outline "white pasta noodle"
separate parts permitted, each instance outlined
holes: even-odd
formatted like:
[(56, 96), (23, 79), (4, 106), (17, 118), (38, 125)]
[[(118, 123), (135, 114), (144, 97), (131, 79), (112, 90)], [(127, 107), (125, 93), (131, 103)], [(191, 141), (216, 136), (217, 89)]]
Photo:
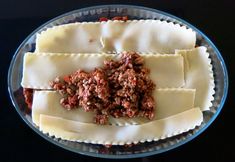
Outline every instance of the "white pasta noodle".
[[(55, 77), (68, 75), (80, 69), (87, 71), (90, 71), (97, 67), (102, 67), (105, 59), (111, 59), (111, 58), (115, 60), (120, 58), (120, 55), (108, 54), (65, 54), (31, 53), (26, 53), (24, 57), (23, 76), (21, 84), (23, 88), (44, 89), (52, 89), (48, 83), (56, 78)], [(184, 84), (184, 79), (183, 56), (179, 55), (170, 54), (172, 55), (148, 54), (141, 54), (145, 62), (145, 66), (150, 69), (150, 78), (156, 83), (158, 88), (173, 88), (182, 87)]]
[(110, 52), (133, 51), (142, 52), (167, 53), (173, 53), (177, 49), (189, 49), (194, 48), (196, 40), (196, 33), (192, 29), (188, 29), (184, 26), (181, 26), (178, 24), (169, 23), (165, 21), (155, 20), (130, 20), (126, 22), (120, 21), (94, 22), (75, 23), (57, 26), (48, 29), (44, 31), (37, 35), (36, 42), (36, 52), (61, 53), (93, 53)]
[(191, 88), (196, 89), (195, 102), (195, 107), (199, 107), (203, 110), (201, 111), (209, 110), (209, 109), (212, 105), (212, 100), (214, 99), (213, 94), (215, 93), (214, 88), (215, 87), (213, 74), (212, 69), (211, 60), (209, 59), (209, 55), (206, 51), (206, 47), (199, 47), (194, 49), (188, 50), (177, 50), (176, 52), (177, 54), (181, 54), (184, 58), (185, 76), (185, 84), (184, 88)]
[(167, 118), (162, 119), (153, 121), (145, 124), (140, 125), (118, 126), (103, 125), (99, 125), (88, 123), (83, 123), (71, 120), (67, 120), (62, 118), (44, 115), (40, 115), (40, 125), (39, 127), (42, 132), (47, 133), (51, 136), (53, 136), (67, 140), (74, 141), (90, 143), (99, 144), (105, 144), (120, 145), (134, 143), (149, 141), (156, 141), (160, 139), (164, 139), (187, 131), (196, 127), (200, 125), (203, 120), (203, 115), (199, 108), (194, 108), (178, 114), (173, 115)]
[(54, 91), (35, 91), (34, 94), (32, 108), (32, 121), (37, 125), (39, 125), (39, 118), (40, 114), (55, 116), (67, 119), (72, 120), (89, 123), (93, 123), (93, 121), (94, 113), (90, 112), (85, 112), (80, 108), (70, 110), (70, 111), (61, 106), (60, 101), (60, 100), (62, 97), (58, 92)]
[[(37, 125), (39, 124), (39, 118), (40, 114), (48, 115), (53, 116), (60, 117), (65, 119), (88, 123), (93, 123), (94, 113), (90, 112), (84, 112), (81, 108), (69, 110), (69, 111), (61, 106), (60, 103), (61, 96), (57, 92), (53, 91), (35, 91), (33, 100), (32, 111), (32, 118), (33, 122)], [(155, 120), (165, 118), (190, 109), (194, 107), (194, 103), (195, 91), (194, 89), (158, 89), (153, 92), (153, 96), (156, 102), (156, 109), (155, 111), (156, 115)], [(112, 118), (110, 120), (110, 124), (117, 125), (122, 125), (139, 124), (149, 122), (149, 120), (138, 117), (140, 118), (135, 118), (131, 119), (127, 118), (118, 118), (120, 119)]]

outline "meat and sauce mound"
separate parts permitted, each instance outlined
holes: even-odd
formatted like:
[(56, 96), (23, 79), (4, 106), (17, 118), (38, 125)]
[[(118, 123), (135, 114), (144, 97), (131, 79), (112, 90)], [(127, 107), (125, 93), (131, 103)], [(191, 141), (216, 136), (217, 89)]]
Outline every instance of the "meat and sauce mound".
[(94, 120), (96, 124), (107, 124), (110, 115), (116, 118), (122, 117), (126, 117), (130, 118), (138, 116), (145, 117), (151, 120), (154, 118), (154, 114), (155, 102), (152, 93), (155, 88), (155, 85), (149, 77), (149, 70), (144, 65), (144, 59), (138, 54), (134, 52), (125, 52), (121, 54), (121, 59), (117, 61), (111, 60), (105, 60), (103, 68), (97, 68), (90, 72), (79, 70), (70, 75), (62, 77), (58, 77), (53, 81), (50, 84), (52, 88), (60, 93), (64, 97), (59, 101), (63, 107), (69, 110), (76, 108), (81, 107), (87, 112), (91, 111), (96, 113)]
[(25, 99), (25, 102), (30, 110), (32, 109), (33, 94), (33, 89), (28, 88), (24, 88), (23, 91), (23, 95)]

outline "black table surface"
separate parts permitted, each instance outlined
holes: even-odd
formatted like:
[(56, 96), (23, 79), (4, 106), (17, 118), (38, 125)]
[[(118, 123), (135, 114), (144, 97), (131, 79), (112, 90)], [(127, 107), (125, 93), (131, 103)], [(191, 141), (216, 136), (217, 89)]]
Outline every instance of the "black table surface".
[(197, 160), (216, 161), (235, 160), (234, 152), (235, 140), (233, 131), (235, 114), (234, 104), (232, 96), (232, 92), (235, 90), (233, 85), (234, 75), (232, 72), (235, 56), (235, 32), (234, 28), (235, 22), (235, 5), (232, 1), (209, 1), (205, 0), (191, 1), (182, 0), (174, 1), (130, 1), (117, 1), (113, 0), (107, 1), (97, 1), (85, 0), (87, 1), (49, 0), (34, 1), (32, 0), (2, 0), (0, 3), (0, 60), (1, 78), (0, 123), (0, 161), (23, 161), (27, 160), (36, 161), (67, 161), (71, 162), (76, 161), (116, 161), (90, 157), (73, 153), (58, 147), (46, 141), (30, 129), (22, 120), (15, 110), (10, 100), (7, 89), (7, 75), (10, 62), (15, 51), (20, 44), (26, 37), (30, 33), (39, 26), (54, 17), (72, 10), (95, 5), (108, 4), (114, 3), (119, 4), (131, 4), (149, 7), (161, 10), (177, 16), (187, 21), (195, 26), (207, 35), (218, 48), (222, 54), (228, 69), (230, 81), (228, 97), (221, 113), (211, 126), (204, 132), (195, 139), (176, 149), (157, 155), (143, 158), (133, 159), (128, 159), (128, 161), (138, 162), (143, 161), (199, 161)]

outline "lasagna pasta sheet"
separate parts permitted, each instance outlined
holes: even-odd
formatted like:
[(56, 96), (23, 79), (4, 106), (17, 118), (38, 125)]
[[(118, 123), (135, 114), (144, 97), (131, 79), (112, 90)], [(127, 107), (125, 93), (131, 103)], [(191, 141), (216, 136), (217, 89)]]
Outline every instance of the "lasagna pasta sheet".
[(143, 52), (166, 53), (171, 54), (177, 49), (189, 49), (194, 48), (196, 40), (196, 33), (192, 29), (188, 29), (184, 26), (180, 26), (179, 24), (174, 24), (171, 22), (162, 21), (158, 20), (128, 20), (127, 22), (121, 21), (93, 22), (88, 22), (67, 24), (53, 27), (46, 30), (37, 35), (36, 42), (36, 52), (60, 53), (92, 53), (111, 52), (132, 51)]
[(209, 53), (207, 53), (206, 49), (207, 48), (202, 46), (202, 47), (195, 48), (190, 50), (177, 50), (176, 53), (182, 55), (184, 58), (185, 81), (185, 85), (184, 88), (191, 88), (196, 89), (195, 104), (196, 107), (200, 107), (203, 111), (208, 110), (212, 106), (212, 102), (214, 98), (213, 95), (215, 93), (214, 88), (215, 87), (213, 73), (212, 68), (211, 61), (209, 57)]
[[(102, 67), (105, 59), (120, 59), (120, 55), (108, 54), (66, 54), (30, 53), (26, 53), (24, 57), (23, 76), (21, 84), (23, 88), (44, 89), (51, 89), (49, 82), (54, 80), (56, 77), (68, 75), (80, 69), (87, 71), (91, 71), (95, 68)], [(150, 77), (157, 86), (159, 88), (176, 88), (180, 87), (184, 85), (184, 67), (183, 58), (181, 55), (167, 54), (163, 55), (157, 54), (141, 54), (145, 61), (145, 66), (150, 69)]]
[[(93, 123), (94, 114), (91, 112), (85, 112), (80, 108), (69, 110), (66, 109), (61, 106), (60, 103), (61, 96), (57, 92), (53, 91), (35, 91), (33, 100), (32, 111), (32, 119), (35, 124), (39, 126), (39, 118), (41, 114), (58, 117), (66, 119), (71, 120), (87, 123)], [(194, 107), (194, 103), (195, 91), (194, 89), (158, 89), (154, 91), (153, 96), (156, 102), (155, 119), (156, 120), (165, 118), (190, 109)], [(118, 118), (120, 119), (110, 117), (110, 124), (115, 125), (121, 125), (140, 124), (145, 123), (150, 121), (146, 119), (140, 117), (131, 119), (129, 118)]]
[(163, 119), (157, 120), (144, 124), (140, 125), (118, 126), (103, 125), (99, 125), (88, 123), (83, 123), (76, 121), (63, 119), (63, 118), (44, 115), (40, 115), (40, 125), (39, 127), (42, 132), (47, 133), (51, 136), (55, 136), (57, 138), (61, 138), (66, 140), (83, 142), (97, 144), (105, 144), (120, 145), (134, 143), (149, 141), (155, 141), (176, 135), (187, 131), (196, 127), (200, 125), (203, 120), (203, 115), (199, 108), (194, 108), (183, 112)]

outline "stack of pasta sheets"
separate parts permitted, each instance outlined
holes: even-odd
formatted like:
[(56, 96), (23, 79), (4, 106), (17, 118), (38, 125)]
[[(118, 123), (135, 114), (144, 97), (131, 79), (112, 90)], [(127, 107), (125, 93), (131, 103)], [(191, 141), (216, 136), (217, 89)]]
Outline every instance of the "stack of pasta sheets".
[[(195, 48), (196, 38), (196, 33), (190, 29), (180, 25), (158, 20), (129, 20), (127, 21), (87, 22), (67, 24), (53, 27), (39, 33), (36, 39), (36, 50), (32, 53), (26, 53), (24, 57), (22, 87), (35, 89), (34, 93), (32, 109), (32, 119), (42, 132), (66, 140), (98, 144), (105, 144), (120, 145), (150, 141), (155, 141), (173, 136), (185, 132), (198, 126), (202, 123), (203, 119), (202, 111), (208, 110), (212, 104), (214, 89), (214, 82), (211, 62), (206, 47), (199, 47)], [(49, 82), (58, 76), (62, 76), (70, 74), (79, 69), (90, 71), (97, 67), (102, 67), (104, 59), (112, 59), (116, 60), (120, 59), (119, 53), (124, 51), (136, 51), (144, 58), (145, 66), (150, 69), (150, 77), (157, 86), (153, 93), (156, 103), (155, 118), (151, 121), (140, 117), (130, 118), (116, 118), (110, 117), (108, 125), (98, 125), (93, 123), (93, 118), (94, 114), (91, 112), (85, 112), (80, 108), (68, 111), (60, 105), (61, 96), (49, 86)]]

